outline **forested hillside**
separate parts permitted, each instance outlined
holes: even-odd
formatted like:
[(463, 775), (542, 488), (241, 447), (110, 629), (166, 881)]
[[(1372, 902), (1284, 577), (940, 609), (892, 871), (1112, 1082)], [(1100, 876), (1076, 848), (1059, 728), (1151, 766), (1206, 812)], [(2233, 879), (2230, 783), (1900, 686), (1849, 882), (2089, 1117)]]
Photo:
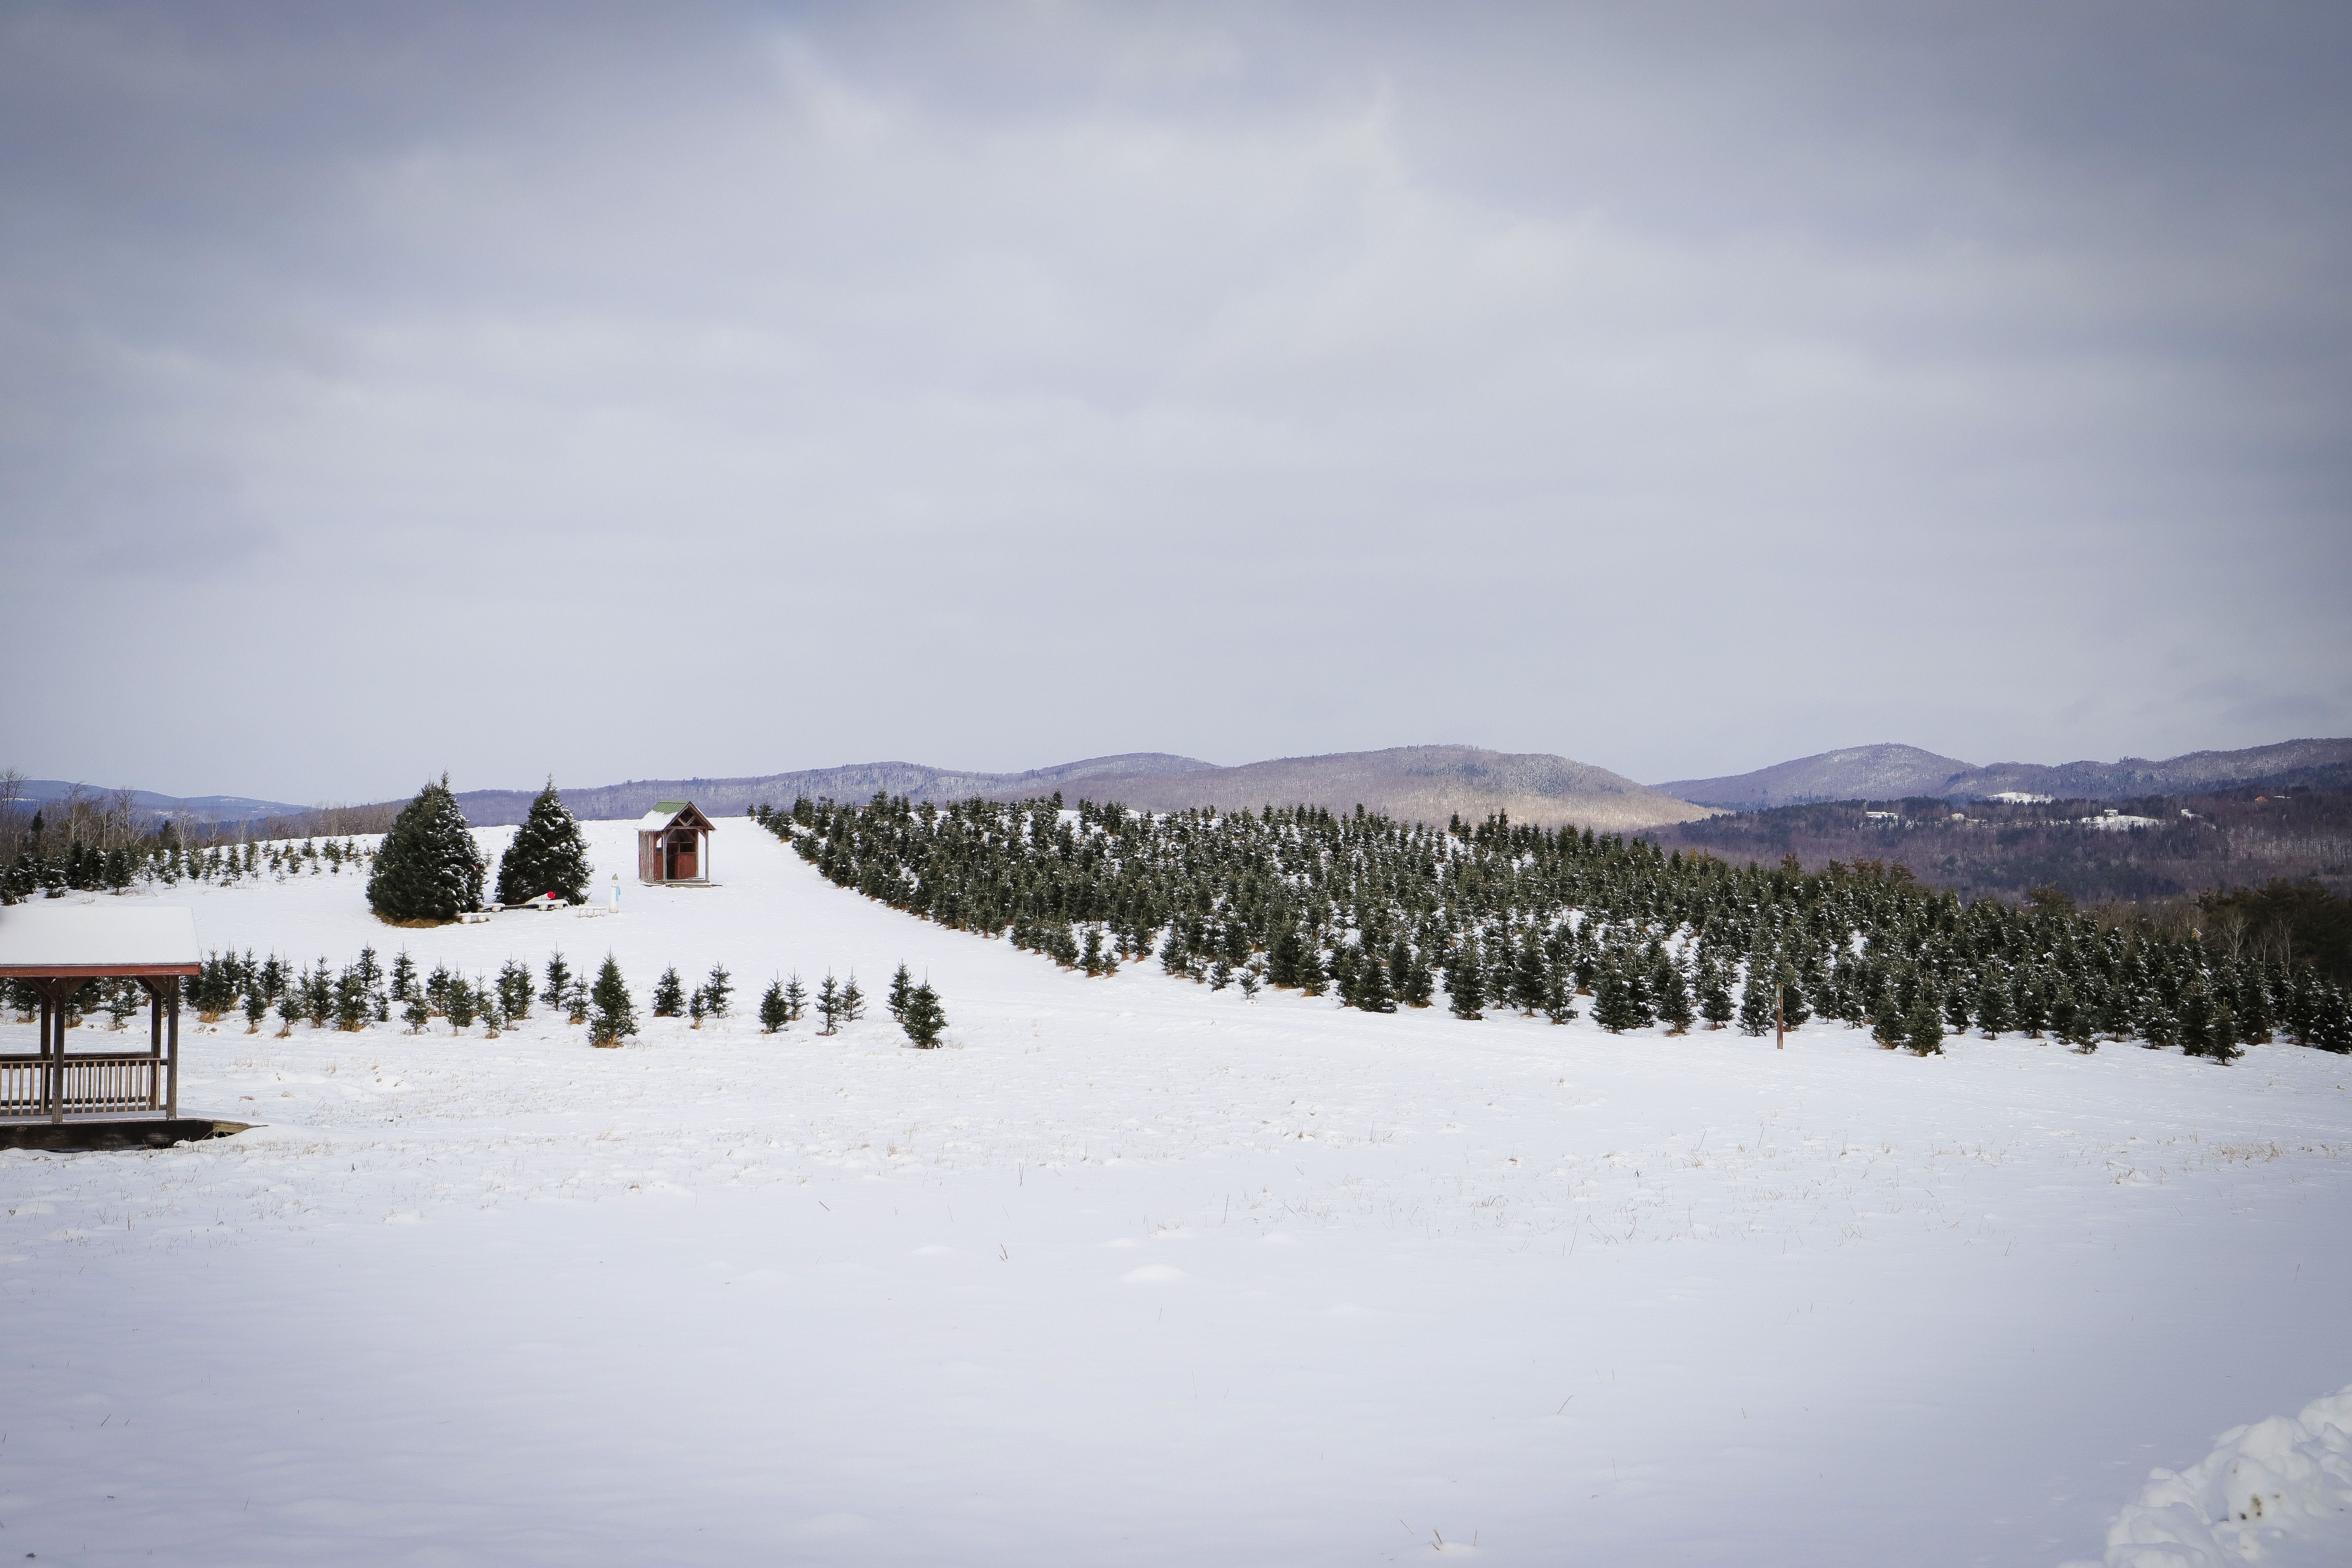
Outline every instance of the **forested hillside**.
[(1503, 816), (1440, 829), (1318, 808), (1141, 816), (1116, 805), (966, 802), (945, 808), (878, 795), (862, 807), (806, 799), (754, 814), (835, 883), (955, 928), (998, 935), (1094, 974), (1145, 958), (1214, 987), (1291, 986), (1377, 1014), (1444, 997), (1465, 1022), (1497, 1005), (1564, 1022), (1585, 1005), (1603, 1029), (1738, 1024), (1753, 1035), (1816, 1014), (1874, 1028), (1884, 1044), (1938, 1051), (1948, 1029), (2049, 1034), (2088, 1050), (2102, 1039), (2137, 1038), (2222, 1059), (2275, 1031), (2331, 1049), (2352, 1049), (2352, 1011), (2337, 985), (2281, 952), (2213, 948), (2193, 935), (2104, 926), (2048, 902), (2023, 909), (1920, 887), (1899, 867), (1850, 864), (1809, 876), (1790, 866), (1766, 869), (1619, 837), (1513, 825)]
[(2081, 905), (2108, 900), (2144, 904), (2282, 880), (2312, 880), (2338, 896), (2352, 894), (2352, 790), (2270, 787), (2121, 801), (1971, 802), (1960, 806), (1937, 798), (1823, 803), (1746, 812), (1653, 829), (1648, 836), (1666, 847), (1769, 861), (1793, 853), (1809, 870), (1857, 860), (1900, 862), (1922, 882), (1969, 897), (2021, 898), (2036, 888), (2055, 887)]

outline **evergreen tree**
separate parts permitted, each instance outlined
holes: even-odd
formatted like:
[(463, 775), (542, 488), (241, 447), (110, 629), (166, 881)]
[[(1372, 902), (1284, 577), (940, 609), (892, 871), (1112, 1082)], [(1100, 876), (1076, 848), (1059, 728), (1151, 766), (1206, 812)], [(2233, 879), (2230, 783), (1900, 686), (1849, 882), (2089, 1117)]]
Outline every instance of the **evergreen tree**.
[(1759, 1037), (1773, 1030), (1776, 1023), (1775, 998), (1777, 988), (1769, 958), (1760, 955), (1751, 960), (1748, 973), (1743, 984), (1737, 1016), (1740, 1032), (1750, 1037)]
[(453, 1035), (460, 1034), (474, 1023), (479, 1010), (479, 998), (475, 986), (461, 977), (452, 979), (447, 990), (444, 1005), (445, 1016), (452, 1026)]
[(656, 1017), (677, 1017), (683, 1012), (687, 999), (681, 980), (674, 965), (666, 969), (658, 980), (651, 997), (652, 1015)]
[(497, 984), (499, 1009), (508, 1020), (520, 1020), (527, 1017), (534, 998), (532, 978), (529, 969), (519, 961), (509, 959), (501, 968)]
[(722, 1019), (729, 1016), (732, 993), (731, 973), (722, 965), (714, 965), (701, 988), (707, 1016)]
[(551, 953), (545, 969), (544, 987), (540, 994), (540, 1001), (551, 1009), (564, 1005), (573, 976), (559, 949)]
[(1453, 1016), (1466, 1020), (1483, 1019), (1482, 1008), (1486, 1000), (1482, 979), (1482, 963), (1474, 939), (1456, 951), (1445, 972), (1446, 990)]
[(838, 1000), (839, 1015), (842, 1021), (852, 1023), (861, 1020), (864, 1016), (865, 997), (857, 984), (855, 973), (852, 970), (840, 993)]
[(579, 826), (562, 801), (551, 777), (500, 859), (497, 885), (498, 902), (514, 906), (548, 893), (572, 905), (587, 902), (590, 871), (588, 850)]
[(1425, 1008), (1431, 1005), (1434, 989), (1434, 980), (1428, 963), (1420, 952), (1407, 949), (1401, 941), (1399, 950), (1406, 952), (1405, 962), (1398, 973), (1397, 992), (1400, 1002), (1415, 1008)]
[(2243, 1054), (2238, 1043), (2234, 1016), (2225, 999), (2214, 994), (2201, 978), (2184, 988), (2178, 1016), (2179, 1042), (2186, 1055), (2227, 1062)]
[[(893, 1020), (904, 1024), (907, 1003), (914, 986), (908, 966), (902, 962), (896, 970), (886, 997), (886, 1007)], [(1097, 973), (1099, 967), (1099, 936), (1090, 931), (1089, 958), (1092, 965), (1088, 973)]]
[(763, 994), (760, 1005), (759, 1015), (763, 1032), (772, 1034), (780, 1031), (792, 1021), (791, 1006), (785, 996), (782, 980), (774, 980)]
[(594, 1010), (589, 1025), (591, 1044), (598, 1047), (615, 1047), (638, 1030), (634, 1004), (616, 960), (608, 953), (590, 995)]
[(2061, 981), (2048, 996), (2046, 1006), (2048, 1026), (2061, 1043), (2068, 1046), (2080, 1054), (2091, 1054), (2096, 1047), (2096, 1030), (2091, 1011), (2079, 1004), (2073, 989)]
[(1276, 931), (1268, 948), (1267, 960), (1267, 982), (1279, 988), (1292, 988), (1298, 984), (1299, 962), (1304, 942), (1297, 927), (1286, 922)]
[(804, 987), (795, 971), (785, 982), (782, 994), (787, 1009), (786, 1024), (796, 1023), (804, 1016), (807, 998)]
[(1732, 1020), (1736, 1009), (1720, 968), (1710, 962), (1702, 967), (1698, 987), (1698, 1010), (1710, 1030), (1719, 1030)]
[(1547, 965), (1538, 932), (1530, 926), (1523, 934), (1513, 954), (1507, 994), (1510, 1004), (1530, 1018), (1544, 1004), (1548, 988)]
[(1669, 1026), (1669, 1033), (1675, 1036), (1686, 1034), (1694, 1019), (1694, 1015), (1688, 987), (1679, 968), (1670, 964), (1662, 969), (1658, 984), (1657, 1016)]
[(936, 992), (927, 980), (909, 992), (899, 1020), (910, 1042), (919, 1048), (936, 1048), (948, 1021)]
[(1645, 1027), (1651, 1021), (1651, 1015), (1641, 995), (1638, 984), (1614, 963), (1604, 967), (1597, 976), (1592, 1017), (1608, 1033), (1620, 1034), (1628, 1029)]
[(818, 1032), (824, 1037), (836, 1034), (843, 1012), (841, 993), (833, 975), (829, 972), (821, 983), (816, 994), (815, 1006), (823, 1026)]
[(1913, 1006), (1906, 1021), (1905, 1044), (1916, 1055), (1942, 1054), (1945, 1033), (1945, 1019), (1923, 988), (1919, 999)]
[(1805, 988), (1797, 974), (1787, 965), (1778, 966), (1775, 977), (1779, 991), (1781, 1009), (1779, 1024), (1787, 1029), (1795, 1029), (1811, 1020), (1812, 1014), (1807, 1000)]
[(420, 991), (411, 994), (403, 1011), (404, 1021), (408, 1025), (408, 1034), (424, 1034), (433, 1014)]
[(446, 922), (481, 907), (483, 868), (478, 848), (444, 775), (439, 784), (427, 784), (398, 816), (378, 851), (366, 890), (370, 907), (382, 919), (391, 921)]
[(1366, 952), (1359, 954), (1356, 980), (1356, 1005), (1366, 1013), (1392, 1014), (1397, 1011), (1397, 1004), (1388, 973), (1386, 963), (1377, 952)]
[(2336, 986), (2315, 983), (2307, 1009), (2305, 1025), (2298, 1037), (2305, 1046), (2339, 1054), (2352, 1052), (2352, 1002)]
[(371, 999), (363, 976), (355, 966), (345, 970), (334, 980), (332, 1008), (337, 1028), (344, 1032), (356, 1032), (363, 1027), (371, 1013)]
[(1989, 1040), (2015, 1027), (2010, 987), (1998, 971), (1987, 970), (1979, 986), (1975, 1010), (1978, 1026)]

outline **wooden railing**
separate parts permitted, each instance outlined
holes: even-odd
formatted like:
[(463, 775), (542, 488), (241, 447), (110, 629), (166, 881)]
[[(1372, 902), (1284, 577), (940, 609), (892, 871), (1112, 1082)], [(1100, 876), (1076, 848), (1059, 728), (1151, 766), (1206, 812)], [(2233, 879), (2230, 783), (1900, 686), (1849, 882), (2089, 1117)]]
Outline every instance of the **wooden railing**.
[[(162, 1103), (163, 1059), (148, 1053), (70, 1054), (64, 1058), (63, 1108), (68, 1114), (153, 1110)], [(52, 1059), (36, 1055), (0, 1055), (0, 1118), (51, 1115)]]

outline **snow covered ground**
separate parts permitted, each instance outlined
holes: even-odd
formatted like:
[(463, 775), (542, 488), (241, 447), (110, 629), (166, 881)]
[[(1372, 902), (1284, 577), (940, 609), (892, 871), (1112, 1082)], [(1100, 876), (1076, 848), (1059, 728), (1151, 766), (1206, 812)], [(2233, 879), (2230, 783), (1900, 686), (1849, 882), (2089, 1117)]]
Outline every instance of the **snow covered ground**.
[[(505, 1035), (192, 1032), (184, 1106), (265, 1125), (233, 1140), (161, 1152), (0, 1156), (0, 1555), (100, 1563), (1366, 1563), (1463, 1552), (1512, 1563), (2010, 1564), (2094, 1558), (2155, 1467), (2187, 1468), (2226, 1429), (2299, 1410), (2352, 1380), (2352, 1061), (2291, 1047), (2255, 1047), (2231, 1067), (2112, 1045), (2088, 1058), (2014, 1037), (1915, 1059), (1833, 1024), (1794, 1033), (1785, 1052), (1732, 1033), (1608, 1037), (1587, 1023), (1362, 1015), (1285, 994), (1214, 993), (1142, 966), (1097, 981), (835, 889), (749, 823), (724, 820), (711, 889), (626, 889), (618, 920), (537, 913), (416, 932), (374, 923), (352, 874), (159, 895), (194, 907), (206, 944), (347, 963), (363, 943), (489, 975), (506, 957), (620, 958), (642, 1005), (660, 968), (735, 971), (738, 1016), (698, 1032), (667, 1020), (615, 1052), (543, 1016)], [(761, 1035), (750, 1012), (772, 973), (859, 974), (874, 1016), (836, 1037)], [(952, 1049), (905, 1049), (877, 998), (901, 959), (940, 989)], [(604, 874), (632, 866), (628, 824), (589, 825)]]

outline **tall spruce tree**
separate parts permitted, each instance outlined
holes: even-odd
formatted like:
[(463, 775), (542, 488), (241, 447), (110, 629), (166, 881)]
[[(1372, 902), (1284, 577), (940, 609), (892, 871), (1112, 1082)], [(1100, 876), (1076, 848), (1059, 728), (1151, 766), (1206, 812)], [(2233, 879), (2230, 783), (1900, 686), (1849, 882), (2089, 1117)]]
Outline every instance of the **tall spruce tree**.
[(590, 871), (587, 847), (578, 825), (562, 802), (551, 778), (501, 858), (497, 880), (497, 900), (503, 905), (520, 904), (546, 893), (573, 905), (587, 901)]
[(1445, 972), (1445, 986), (1453, 1016), (1465, 1020), (1482, 1020), (1486, 995), (1482, 981), (1482, 965), (1475, 943), (1473, 940), (1457, 952)]
[(446, 922), (481, 908), (484, 866), (470, 829), (450, 789), (446, 773), (439, 784), (427, 784), (399, 815), (380, 848), (366, 889), (370, 908), (386, 921)]

